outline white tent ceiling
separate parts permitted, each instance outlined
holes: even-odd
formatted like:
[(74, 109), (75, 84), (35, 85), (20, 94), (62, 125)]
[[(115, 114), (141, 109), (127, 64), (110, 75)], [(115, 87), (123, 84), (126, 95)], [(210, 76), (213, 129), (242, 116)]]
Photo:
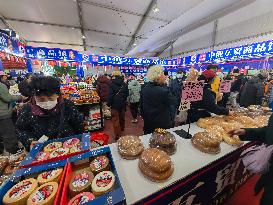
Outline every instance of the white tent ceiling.
[[(0, 0), (0, 15), (5, 21), (10, 26), (23, 38), (27, 41), (29, 45), (38, 46), (68, 48), (80, 50), (84, 50), (84, 44), (91, 53), (104, 53), (125, 54), (137, 44), (138, 45), (160, 29), (183, 14), (205, 1), (210, 2), (210, 0), (101, 0)], [(272, 31), (273, 29), (273, 0), (258, 0), (238, 10), (218, 19), (217, 33), (215, 37), (215, 44), (236, 40), (246, 36)], [(180, 53), (209, 47), (212, 45), (212, 35), (215, 23), (211, 22), (183, 35), (173, 43), (173, 55)], [(162, 52), (161, 57), (169, 57), (170, 48), (166, 48), (146, 55), (154, 56), (158, 52)], [(151, 10), (147, 13), (150, 3), (154, 9), (155, 3), (160, 11), (156, 13)], [(0, 28), (5, 27), (0, 20)], [(83, 33), (86, 39), (82, 39)]]

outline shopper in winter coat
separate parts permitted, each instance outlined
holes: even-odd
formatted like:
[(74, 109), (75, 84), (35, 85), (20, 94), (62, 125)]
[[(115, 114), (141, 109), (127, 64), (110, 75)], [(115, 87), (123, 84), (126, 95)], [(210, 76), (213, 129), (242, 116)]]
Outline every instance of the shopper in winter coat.
[(170, 105), (176, 103), (176, 99), (172, 95), (167, 86), (165, 85), (166, 81), (166, 77), (161, 66), (153, 66), (149, 68), (147, 75), (149, 81), (143, 88), (141, 92), (141, 111), (144, 121), (144, 134), (148, 134), (153, 132), (157, 128), (162, 128), (166, 129), (171, 128), (173, 124), (171, 110)]
[(124, 79), (120, 71), (114, 71), (112, 75), (113, 75), (113, 78), (111, 86), (109, 91), (108, 106), (111, 107), (111, 113), (114, 131), (116, 141), (117, 140), (121, 137), (122, 130), (123, 132), (125, 128), (125, 113), (127, 97), (129, 96), (128, 87), (126, 83), (124, 83)]
[(211, 85), (215, 76), (216, 76), (215, 72), (212, 70), (205, 70), (199, 78), (199, 80), (205, 80), (205, 84), (203, 92), (203, 98), (201, 101), (193, 102), (191, 104), (191, 108), (188, 112), (188, 117), (187, 121), (191, 123), (197, 121), (201, 118), (208, 117), (210, 117), (212, 112), (213, 113), (219, 115), (227, 115), (229, 114), (229, 110), (224, 107), (217, 105), (215, 92), (211, 90)]
[(232, 107), (237, 107), (240, 105), (237, 102), (238, 97), (242, 87), (243, 87), (246, 81), (245, 82), (245, 78), (243, 74), (240, 74), (237, 78), (233, 83), (231, 87), (230, 93), (229, 102)]
[[(256, 140), (267, 145), (273, 145), (273, 116), (272, 114), (269, 120), (268, 126), (262, 128), (258, 128), (244, 129), (234, 130), (229, 133), (232, 135), (239, 135), (241, 140), (248, 141), (256, 141)], [(258, 181), (255, 188), (255, 194), (257, 195), (264, 187), (264, 191), (260, 202), (260, 205), (272, 205), (273, 201), (273, 157), (271, 157), (270, 162), (270, 167), (268, 173), (262, 175)]]
[(97, 80), (97, 91), (100, 97), (101, 101), (103, 104), (107, 104), (109, 95), (109, 91), (111, 83), (111, 82), (106, 75), (100, 75)]
[(16, 136), (15, 131), (14, 125), (12, 119), (12, 103), (20, 100), (23, 98), (20, 96), (16, 96), (10, 95), (9, 91), (5, 82), (7, 78), (6, 74), (2, 71), (0, 71), (0, 128), (1, 126), (0, 133), (0, 154), (2, 154), (5, 148), (6, 151), (10, 153), (14, 154), (17, 152), (18, 148), (18, 140)]
[(243, 87), (241, 90), (240, 97), (240, 106), (245, 107), (247, 107), (251, 105), (262, 105), (263, 100), (264, 96), (264, 81), (266, 80), (267, 76), (266, 74), (260, 74), (256, 77), (254, 77), (247, 82)]
[(169, 87), (172, 95), (176, 98), (176, 100), (175, 104), (171, 105), (172, 121), (174, 122), (176, 116), (178, 111), (179, 106), (181, 102), (182, 88), (183, 83), (182, 81), (183, 77), (183, 73), (182, 71), (178, 71), (176, 77), (170, 81)]
[(58, 80), (53, 77), (33, 77), (30, 84), (32, 91), (33, 96), (28, 103), (24, 105), (19, 114), (18, 119), (16, 123), (16, 127), (18, 134), (20, 140), (27, 150), (30, 150), (31, 146), (37, 143), (38, 140), (44, 135), (51, 139), (67, 137), (72, 135), (79, 134), (83, 133), (83, 117), (78, 111), (74, 104), (71, 101), (63, 99), (60, 94), (60, 85)]
[(137, 123), (137, 117), (139, 105), (140, 97), (141, 86), (139, 82), (137, 80), (134, 80), (130, 81), (128, 86), (129, 92), (129, 97), (130, 107), (131, 113), (133, 118), (132, 123)]

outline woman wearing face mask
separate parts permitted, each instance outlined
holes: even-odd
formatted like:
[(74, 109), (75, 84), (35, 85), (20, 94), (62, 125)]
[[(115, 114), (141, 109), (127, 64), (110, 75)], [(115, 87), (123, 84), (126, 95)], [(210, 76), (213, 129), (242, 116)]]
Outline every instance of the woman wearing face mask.
[(166, 77), (161, 66), (151, 66), (148, 71), (147, 76), (149, 80), (145, 87), (142, 88), (141, 99), (141, 111), (144, 121), (144, 134), (148, 134), (153, 132), (157, 128), (162, 128), (166, 129), (171, 128), (173, 124), (171, 115), (171, 110), (170, 105), (175, 104), (175, 98), (171, 94), (166, 84)]
[(32, 96), (30, 100), (22, 109), (19, 115), (18, 119), (16, 123), (16, 129), (17, 129), (19, 138), (28, 151), (33, 145), (38, 142), (36, 141), (44, 135), (49, 137), (49, 139), (59, 138), (66, 137), (77, 134), (83, 133), (83, 116), (79, 113), (77, 109), (72, 102), (69, 101), (62, 98), (60, 94), (60, 87), (59, 82), (56, 78), (52, 77), (36, 77), (32, 79), (30, 84), (32, 91)]

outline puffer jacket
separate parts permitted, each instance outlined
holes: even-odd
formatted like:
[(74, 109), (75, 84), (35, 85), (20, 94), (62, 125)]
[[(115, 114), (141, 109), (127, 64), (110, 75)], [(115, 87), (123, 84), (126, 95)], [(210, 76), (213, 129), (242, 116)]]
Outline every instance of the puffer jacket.
[(260, 82), (258, 78), (254, 78), (250, 80), (243, 86), (243, 87), (240, 94), (240, 106), (245, 107), (247, 107), (251, 105), (261, 105), (264, 95), (264, 86), (262, 82)]
[(136, 103), (140, 101), (140, 95), (141, 87), (140, 83), (136, 80), (132, 80), (129, 84), (128, 86), (129, 92), (129, 102), (132, 103)]
[(99, 76), (97, 80), (97, 86), (96, 84), (97, 91), (99, 95), (102, 102), (107, 102), (108, 100), (109, 94), (109, 90), (111, 83), (111, 81), (106, 77), (108, 76), (103, 75), (101, 76)]
[(122, 76), (118, 76), (114, 79), (113, 78), (112, 83), (110, 87), (109, 94), (108, 103), (107, 105), (114, 109), (119, 110), (121, 110), (126, 107), (126, 101), (129, 94), (128, 89), (128, 87), (126, 83), (124, 83), (124, 79)]
[(11, 118), (12, 114), (12, 102), (15, 102), (21, 99), (21, 96), (15, 96), (10, 94), (8, 89), (6, 85), (2, 83), (0, 83), (0, 119), (6, 119)]

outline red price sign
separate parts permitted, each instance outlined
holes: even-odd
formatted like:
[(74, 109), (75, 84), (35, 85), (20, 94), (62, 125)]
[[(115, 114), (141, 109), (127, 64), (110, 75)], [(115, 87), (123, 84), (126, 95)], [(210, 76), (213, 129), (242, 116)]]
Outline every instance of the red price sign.
[(231, 88), (232, 82), (234, 81), (230, 80), (222, 80), (220, 84), (219, 91), (221, 93), (229, 93)]
[(184, 83), (183, 81), (182, 96), (182, 100), (185, 101), (192, 102), (197, 101), (201, 101), (203, 97), (203, 95), (204, 81), (185, 81)]

